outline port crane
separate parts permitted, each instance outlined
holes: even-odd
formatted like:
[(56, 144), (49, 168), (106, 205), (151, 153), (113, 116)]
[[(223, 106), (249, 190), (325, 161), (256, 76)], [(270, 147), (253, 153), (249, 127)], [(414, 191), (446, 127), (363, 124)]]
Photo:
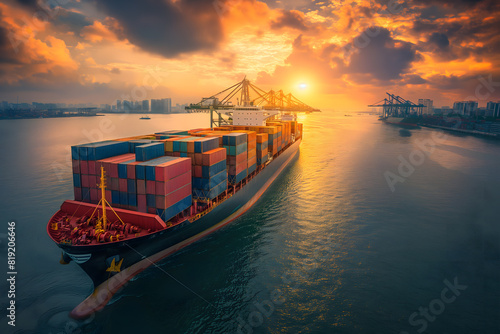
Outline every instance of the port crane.
[(407, 117), (411, 115), (415, 115), (422, 116), (422, 112), (425, 105), (420, 104), (416, 104), (399, 96), (386, 92), (388, 97), (374, 104), (368, 105), (368, 107), (383, 107), (383, 118), (390, 117)]
[[(286, 94), (281, 90), (277, 91), (271, 90), (267, 92), (253, 84), (245, 77), (243, 80), (209, 97), (202, 98), (201, 101), (195, 104), (191, 104), (185, 108), (189, 113), (204, 112), (211, 112), (211, 124), (218, 126), (230, 124), (233, 109), (242, 107), (251, 108), (259, 108), (263, 110), (277, 110), (282, 113), (311, 112), (320, 112), (320, 110), (312, 107), (304, 103), (295, 97), (291, 93)], [(229, 116), (229, 119), (225, 119), (223, 115)], [(236, 99), (236, 105), (232, 102)]]

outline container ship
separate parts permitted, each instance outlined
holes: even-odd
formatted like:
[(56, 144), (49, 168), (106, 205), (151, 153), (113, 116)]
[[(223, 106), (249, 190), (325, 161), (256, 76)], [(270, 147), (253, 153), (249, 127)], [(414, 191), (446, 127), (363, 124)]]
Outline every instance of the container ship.
[(378, 119), (388, 124), (390, 124), (398, 126), (403, 128), (414, 129), (419, 128), (419, 127), (418, 123), (419, 119), (415, 117), (395, 117), (390, 116), (386, 117), (381, 117)]
[(245, 212), (257, 201), (298, 152), (302, 137), (303, 126), (295, 120), (277, 119), (276, 113), (256, 108), (234, 109), (233, 125), (183, 131), (166, 131), (147, 135), (86, 144), (71, 147), (74, 191), (74, 200), (66, 200), (47, 223), (48, 236), (62, 249), (61, 264), (77, 263), (93, 281), (95, 291), (69, 314), (75, 318), (85, 318), (106, 305), (113, 295), (129, 280), (149, 266), (226, 225)]

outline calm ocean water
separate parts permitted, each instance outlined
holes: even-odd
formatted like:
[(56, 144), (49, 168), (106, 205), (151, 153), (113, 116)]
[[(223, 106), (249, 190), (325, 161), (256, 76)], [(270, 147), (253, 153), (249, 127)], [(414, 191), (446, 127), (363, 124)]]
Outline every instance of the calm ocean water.
[(375, 116), (355, 114), (346, 118), (343, 113), (324, 112), (318, 115), (300, 116), (305, 132), (299, 155), (251, 210), (227, 227), (196, 243), (142, 273), (122, 289), (103, 310), (84, 322), (71, 320), (67, 314), (92, 292), (91, 282), (75, 263), (65, 266), (59, 264), (60, 252), (46, 234), (47, 221), (63, 201), (73, 197), (69, 146), (84, 142), (150, 133), (161, 130), (208, 127), (208, 115), (153, 115), (151, 121), (140, 121), (137, 115), (58, 119), (0, 120), (1, 167), (0, 260), (6, 273), (6, 246), (7, 221), (15, 221), (17, 242), (16, 328), (9, 327), (5, 315), (7, 287), (5, 279), (1, 284), (2, 315), (0, 329), (4, 333), (296, 333), (500, 333), (500, 142), (424, 129), (401, 132), (398, 128), (379, 123)]

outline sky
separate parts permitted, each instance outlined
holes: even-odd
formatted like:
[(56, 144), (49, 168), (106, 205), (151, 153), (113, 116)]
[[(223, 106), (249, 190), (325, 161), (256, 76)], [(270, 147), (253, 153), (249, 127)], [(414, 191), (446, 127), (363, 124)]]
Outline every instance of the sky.
[(315, 107), (339, 110), (368, 110), (367, 105), (378, 102), (389, 92), (416, 102), (420, 98), (433, 98), (435, 106), (453, 106), (454, 101), (475, 100), (483, 107), (489, 101), (500, 101), (500, 2), (496, 0), (403, 0), (317, 1), (295, 0), (290, 1), (222, 0), (0, 0), (0, 99), (12, 102), (49, 102), (115, 104), (117, 99), (138, 100), (171, 97), (174, 103), (195, 103), (230, 86), (246, 77), (263, 90), (282, 90)]

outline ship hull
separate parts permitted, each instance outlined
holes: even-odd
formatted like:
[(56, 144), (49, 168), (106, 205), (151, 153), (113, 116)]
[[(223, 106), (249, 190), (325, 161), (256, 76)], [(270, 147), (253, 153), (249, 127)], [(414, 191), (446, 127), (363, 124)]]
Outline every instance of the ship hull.
[(417, 123), (413, 123), (408, 121), (408, 118), (396, 117), (388, 117), (384, 118), (380, 119), (385, 123), (397, 126), (404, 128), (414, 129), (419, 128), (418, 124)]
[[(93, 281), (95, 289), (94, 294), (72, 312), (72, 317), (79, 318), (87, 316), (105, 305), (115, 292), (129, 280), (143, 270), (160, 260), (174, 253), (184, 247), (214, 232), (218, 229), (228, 224), (248, 210), (262, 195), (272, 183), (295, 157), (298, 151), (301, 140), (298, 140), (278, 156), (243, 187), (232, 196), (214, 208), (207, 214), (192, 222), (187, 220), (175, 226), (144, 236), (125, 241), (99, 245), (85, 246), (75, 246), (59, 244), (63, 251), (63, 258), (70, 258), (80, 266)], [(120, 264), (119, 271), (108, 271), (114, 258), (115, 265)]]

